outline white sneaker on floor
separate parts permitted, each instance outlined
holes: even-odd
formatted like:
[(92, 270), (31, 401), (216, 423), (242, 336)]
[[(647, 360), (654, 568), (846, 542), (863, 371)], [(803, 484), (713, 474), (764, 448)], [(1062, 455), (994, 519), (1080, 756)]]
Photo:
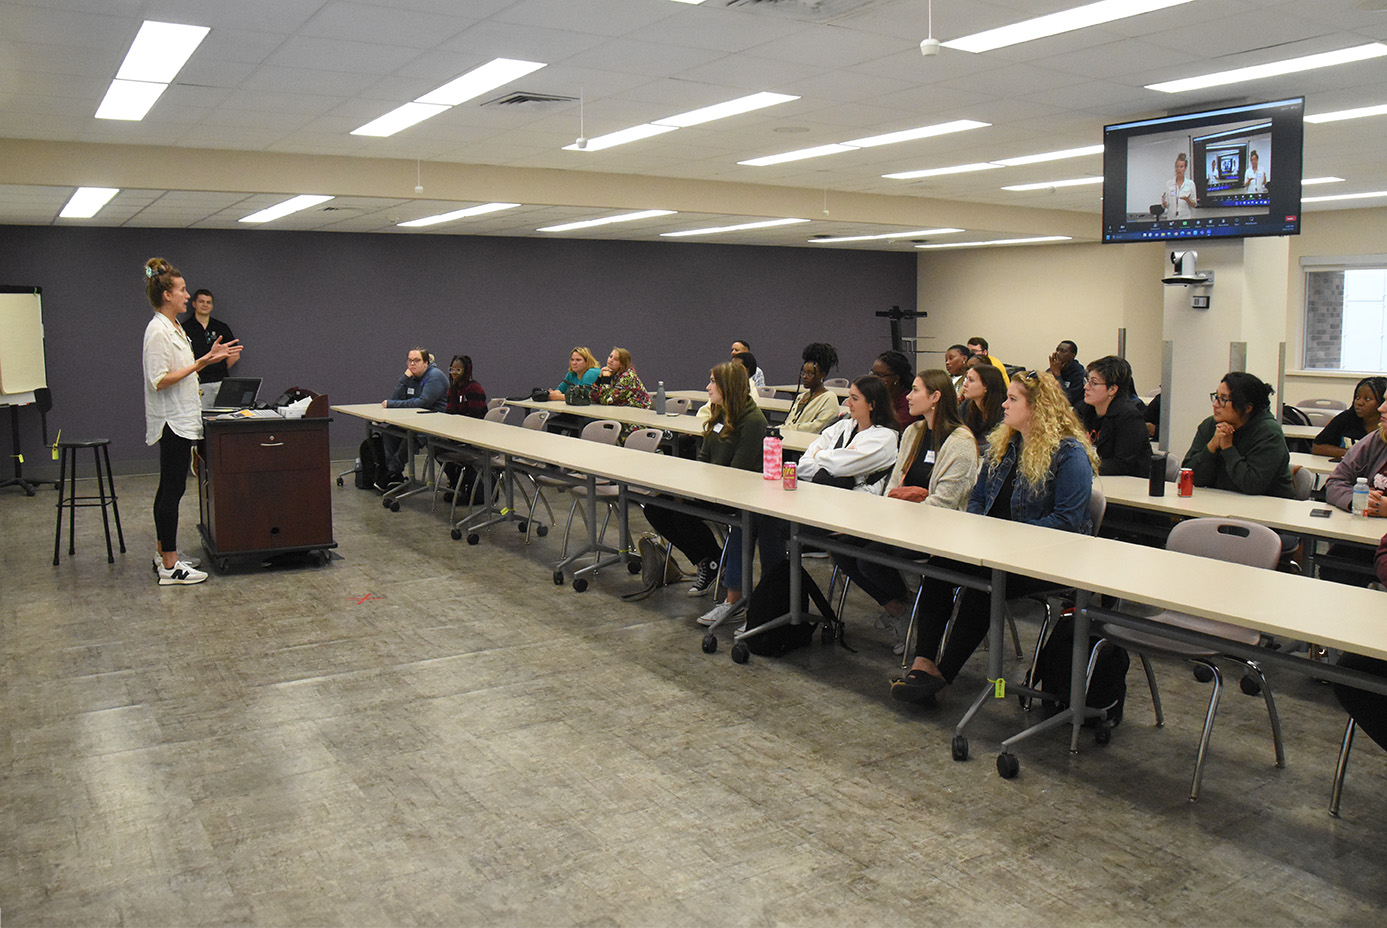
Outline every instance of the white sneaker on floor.
[(702, 616), (697, 619), (698, 624), (705, 626), (712, 626), (722, 623), (745, 608), (745, 599), (740, 599), (734, 603), (723, 602), (715, 606)]
[[(177, 559), (190, 567), (196, 568), (200, 567), (201, 562), (199, 558), (191, 556), (181, 556)], [(157, 571), (162, 566), (162, 558), (156, 554), (153, 559), (152, 568)]]
[(208, 574), (197, 569), (180, 560), (171, 568), (160, 567), (158, 571), (159, 585), (189, 585), (203, 582), (208, 578)]
[(893, 654), (900, 655), (904, 654), (906, 634), (908, 629), (908, 615), (894, 616), (884, 609), (875, 622), (875, 628), (892, 631), (894, 638), (892, 648)]

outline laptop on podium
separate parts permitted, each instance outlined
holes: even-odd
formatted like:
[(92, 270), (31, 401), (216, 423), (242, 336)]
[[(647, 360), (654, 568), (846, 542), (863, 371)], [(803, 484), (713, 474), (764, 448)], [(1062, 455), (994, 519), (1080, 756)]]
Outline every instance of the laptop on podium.
[(227, 377), (222, 382), (212, 405), (204, 411), (217, 414), (237, 411), (253, 407), (263, 378), (255, 377)]

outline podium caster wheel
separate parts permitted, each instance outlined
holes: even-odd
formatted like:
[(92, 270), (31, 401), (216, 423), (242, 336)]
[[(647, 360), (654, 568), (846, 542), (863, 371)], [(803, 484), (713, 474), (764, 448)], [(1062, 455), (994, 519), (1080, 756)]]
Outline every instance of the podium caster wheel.
[(739, 643), (734, 645), (731, 651), (731, 656), (733, 661), (738, 664), (744, 664), (749, 661), (750, 653), (749, 649), (744, 643)]
[(998, 754), (996, 763), (999, 776), (1005, 779), (1012, 779), (1016, 777), (1019, 772), (1019, 761), (1017, 757), (1008, 753)]
[(1261, 696), (1262, 688), (1259, 680), (1251, 676), (1244, 676), (1240, 681), (1240, 688), (1243, 693), (1249, 696)]
[(626, 567), (629, 574), (636, 575), (641, 573), (642, 569), (642, 562), (640, 558), (634, 558), (627, 561)]
[(561, 586), (565, 584), (564, 575), (562, 571), (555, 571), (552, 576), (553, 581), (556, 586)]
[(344, 487), (344, 478), (339, 476), (336, 481), (338, 487)]
[(1104, 727), (1100, 727), (1095, 731), (1094, 740), (1097, 745), (1106, 745), (1110, 743), (1111, 739), (1111, 729)]
[(456, 541), (461, 540), (463, 536), (463, 534), (461, 530), (457, 528), (453, 528), (450, 533), (452, 539)]
[(1210, 683), (1213, 679), (1213, 672), (1207, 666), (1201, 665), (1196, 665), (1193, 669), (1193, 676), (1198, 682), (1205, 683)]
[(702, 649), (703, 653), (708, 654), (716, 653), (718, 646), (718, 640), (716, 636), (711, 634), (706, 634), (702, 640)]
[(572, 583), (572, 586), (575, 591), (579, 593), (585, 592), (588, 588), (588, 580), (584, 578), (575, 578)]
[(470, 533), (467, 537), (467, 543), (471, 546), (479, 545), (480, 537), (478, 533)]
[(541, 538), (547, 536), (549, 529), (548, 525), (538, 525), (535, 531), (536, 535)]
[(967, 760), (969, 756), (969, 742), (966, 736), (960, 735), (954, 735), (951, 744), (951, 752), (953, 760), (962, 762)]

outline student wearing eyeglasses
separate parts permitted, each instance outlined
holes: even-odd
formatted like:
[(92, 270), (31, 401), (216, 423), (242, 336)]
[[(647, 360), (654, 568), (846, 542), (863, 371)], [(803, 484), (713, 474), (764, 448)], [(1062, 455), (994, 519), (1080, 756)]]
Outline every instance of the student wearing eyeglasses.
[(1213, 414), (1200, 424), (1181, 466), (1193, 469), (1195, 485), (1242, 492), (1246, 494), (1294, 498), (1288, 446), (1281, 426), (1269, 409), (1273, 388), (1252, 374), (1237, 371), (1226, 374), (1210, 397)]
[(1080, 419), (1099, 456), (1101, 475), (1115, 475), (1148, 476), (1151, 456), (1149, 438), (1144, 417), (1132, 398), (1131, 366), (1122, 358), (1110, 355), (1091, 362), (1086, 366), (1087, 378), (1083, 384), (1083, 401), (1078, 408)]

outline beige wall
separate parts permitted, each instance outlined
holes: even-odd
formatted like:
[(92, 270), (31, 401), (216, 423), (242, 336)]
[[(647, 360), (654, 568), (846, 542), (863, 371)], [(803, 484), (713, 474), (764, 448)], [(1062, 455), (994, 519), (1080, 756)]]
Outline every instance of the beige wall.
[(1034, 367), (1044, 365), (1058, 341), (1068, 338), (1078, 343), (1081, 362), (1116, 352), (1119, 327), (1127, 328), (1127, 357), (1132, 364), (1138, 389), (1147, 393), (1159, 383), (1163, 313), (1162, 275), (1165, 248), (1154, 244), (1104, 245), (1095, 244), (1022, 246), (924, 253), (920, 255), (918, 308), (930, 314), (917, 325), (922, 352), (921, 364), (938, 365), (947, 346), (979, 334), (989, 340), (993, 354), (1007, 363)]

